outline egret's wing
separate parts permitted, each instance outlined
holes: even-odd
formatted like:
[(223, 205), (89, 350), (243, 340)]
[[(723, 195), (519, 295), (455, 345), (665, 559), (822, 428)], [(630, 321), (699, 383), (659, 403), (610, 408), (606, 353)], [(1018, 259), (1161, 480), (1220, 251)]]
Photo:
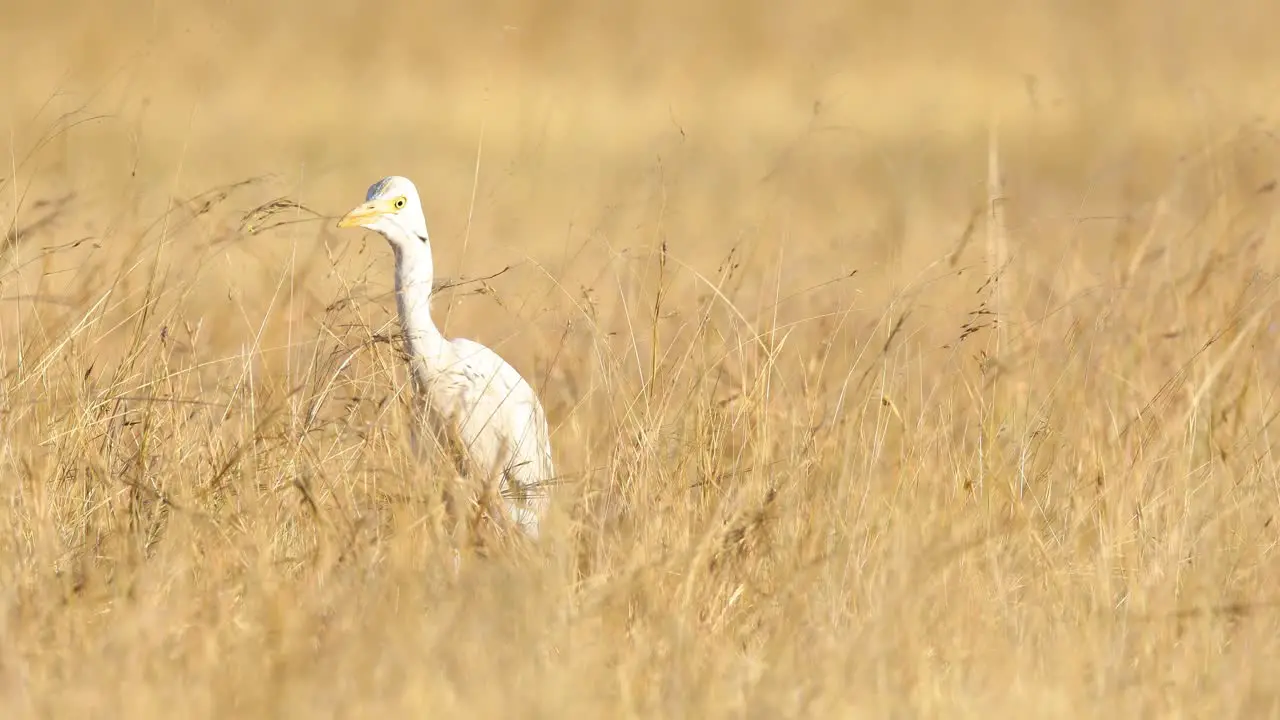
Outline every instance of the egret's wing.
[(528, 490), (553, 475), (553, 467), (546, 418), (542, 407), (533, 389), (516, 369), (489, 348), (470, 340), (453, 340), (460, 372), (465, 376), (466, 416), (463, 420), (464, 434), (473, 445), (472, 450), (484, 463), (504, 454), (502, 469), (513, 481)]
[(538, 537), (540, 518), (549, 503), (547, 483), (554, 474), (545, 414), (534, 391), (517, 370), (488, 348), (478, 343), (464, 339), (452, 341), (456, 360), (450, 375), (458, 393), (459, 410), (458, 423), (472, 458), (488, 472), (499, 477), (498, 490), (507, 502), (512, 519), (532, 537)]

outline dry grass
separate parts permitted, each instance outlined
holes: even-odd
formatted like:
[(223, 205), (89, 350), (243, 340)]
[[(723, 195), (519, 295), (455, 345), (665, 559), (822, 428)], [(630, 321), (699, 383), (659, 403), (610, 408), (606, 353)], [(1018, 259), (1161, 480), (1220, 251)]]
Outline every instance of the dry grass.
[[(901, 717), (1280, 716), (1280, 489), (1274, 420), (1280, 412), (1274, 117), (1280, 101), (1275, 3), (972, 3), (927, 2), (654, 4), (290, 2), (7, 4), (0, 36), (8, 166), (0, 172), (0, 615), (0, 713), (5, 717)], [(379, 238), (332, 229), (374, 178), (409, 174), (422, 189), (442, 273), (481, 280), (443, 289), (436, 317), (505, 354), (546, 398), (563, 482), (544, 547), (485, 546), (441, 520), (431, 469), (412, 466), (405, 448), (405, 376), (396, 351), (387, 249)], [(451, 547), (465, 548), (462, 573), (451, 573)]]

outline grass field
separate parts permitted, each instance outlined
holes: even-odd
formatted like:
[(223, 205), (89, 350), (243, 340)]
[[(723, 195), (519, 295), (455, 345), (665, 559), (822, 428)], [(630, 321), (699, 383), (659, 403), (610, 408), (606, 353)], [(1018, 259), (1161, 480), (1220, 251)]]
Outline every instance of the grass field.
[[(560, 3), (116, 2), (4, 3), (0, 31), (0, 498), (0, 713), (4, 717), (693, 717), (1280, 717), (1280, 395), (1276, 174), (1280, 171), (1280, 11), (1274, 3), (933, 1)], [(446, 331), (493, 346), (529, 378), (547, 405), (562, 483), (540, 547), (506, 545), (446, 523), (434, 490), (444, 470), (411, 462), (388, 247), (377, 235), (333, 226), (379, 176), (409, 175), (422, 191), (440, 274), (455, 282), (434, 303)]]

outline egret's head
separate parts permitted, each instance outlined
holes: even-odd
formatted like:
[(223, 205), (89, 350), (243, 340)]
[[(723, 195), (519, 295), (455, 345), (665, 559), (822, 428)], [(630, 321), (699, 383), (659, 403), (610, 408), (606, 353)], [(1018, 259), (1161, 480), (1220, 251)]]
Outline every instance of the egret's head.
[(406, 242), (426, 243), (428, 237), (424, 215), (417, 191), (413, 183), (404, 177), (391, 176), (378, 181), (369, 188), (366, 197), (366, 202), (353, 209), (339, 220), (338, 228), (365, 227), (380, 233), (393, 243)]

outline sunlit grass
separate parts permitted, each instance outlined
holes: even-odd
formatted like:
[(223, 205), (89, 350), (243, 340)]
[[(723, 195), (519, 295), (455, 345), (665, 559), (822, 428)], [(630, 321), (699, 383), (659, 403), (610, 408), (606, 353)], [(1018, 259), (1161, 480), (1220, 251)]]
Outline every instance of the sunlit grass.
[[(933, 68), (935, 88), (827, 71), (857, 56), (814, 40), (817, 69), (796, 59), (804, 33), (778, 34), (756, 64), (699, 100), (711, 77), (733, 78), (720, 60), (691, 65), (687, 88), (664, 68), (624, 62), (649, 46), (633, 37), (634, 18), (502, 8), (456, 14), (453, 42), (477, 47), (432, 94), (394, 111), (371, 103), (426, 81), (358, 41), (320, 41), (352, 19), (323, 3), (312, 17), (279, 26), (279, 47), (253, 46), (218, 79), (200, 73), (204, 46), (247, 7), (155, 9), (153, 54), (104, 81), (83, 64), (119, 51), (107, 40), (57, 46), (88, 57), (70, 78), (14, 81), (6, 169), (0, 172), (0, 633), (0, 709), (6, 717), (428, 717), (1271, 716), (1279, 712), (1276, 415), (1275, 140), (1253, 92), (1275, 74), (1242, 78), (1236, 104), (1203, 102), (1142, 60), (1114, 66), (1107, 88), (1146, 87), (1168, 105), (1114, 106), (1057, 80), (1014, 92), (994, 67), (1089, 50), (1098, 39), (1048, 10), (1011, 15), (990, 37), (1022, 37), (1021, 45), (948, 38), (945, 22), (838, 13), (832, 27), (918, 28), (896, 63), (883, 36), (859, 67)], [(407, 392), (385, 242), (332, 226), (374, 178), (408, 174), (422, 190), (442, 281), (434, 310), (450, 332), (491, 345), (528, 377), (547, 407), (561, 482), (541, 545), (510, 545), (442, 512), (442, 465), (416, 466), (407, 447)], [(693, 24), (695, 7), (667, 23), (738, 59), (752, 26), (783, 22), (763, 9), (725, 32)], [(310, 41), (319, 68), (346, 62), (351, 72), (278, 89), (279, 107), (263, 103), (273, 65), (302, 68)], [(1196, 48), (1254, 47), (1245, 28), (1203, 30), (1189, 12), (1166, 20)], [(923, 47), (930, 32), (967, 60), (951, 64)], [(1141, 46), (1172, 63), (1176, 51), (1148, 37)], [(130, 23), (115, 39), (124, 48), (148, 25)], [(33, 37), (50, 19), (24, 10)], [(523, 42), (492, 40), (495, 22)], [(193, 27), (189, 48), (166, 32)], [(1085, 62), (1080, 87), (1103, 77)]]

